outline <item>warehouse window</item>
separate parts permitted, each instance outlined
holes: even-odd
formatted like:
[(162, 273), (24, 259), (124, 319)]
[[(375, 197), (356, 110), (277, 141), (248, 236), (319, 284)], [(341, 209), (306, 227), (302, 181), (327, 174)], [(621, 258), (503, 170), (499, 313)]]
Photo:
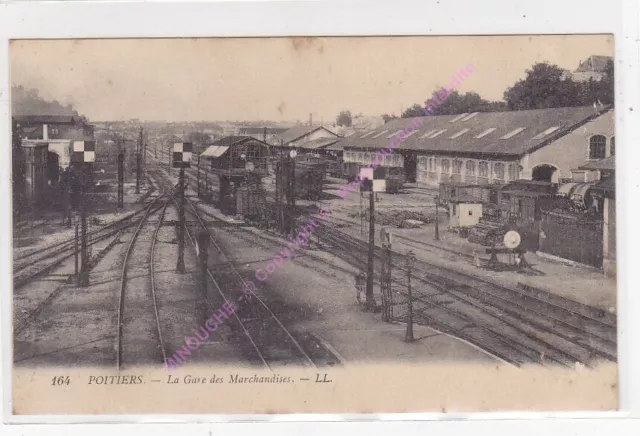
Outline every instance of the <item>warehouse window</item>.
[(423, 139), (430, 136), (436, 132), (437, 130), (438, 129), (433, 129), (420, 136), (419, 139)]
[(537, 140), (541, 139), (559, 129), (559, 126), (555, 126), (549, 128), (535, 136), (531, 139)]
[(465, 128), (450, 137), (449, 139), (453, 139), (457, 138), (470, 130), (471, 129)]
[(389, 139), (394, 137), (401, 133), (404, 130), (401, 130), (403, 129), (399, 130), (387, 136), (387, 139)]
[(482, 177), (488, 177), (488, 163), (486, 162), (480, 162), (478, 167), (479, 171), (479, 176)]
[(615, 154), (615, 136), (612, 136), (610, 140), (610, 156), (614, 156)]
[(589, 159), (594, 160), (602, 159), (606, 157), (606, 137), (602, 135), (595, 135), (590, 138), (589, 147)]
[(434, 164), (434, 159), (433, 157), (429, 157), (428, 160), (428, 171), (433, 172), (434, 170), (435, 165)]
[(474, 137), (477, 139), (479, 139), (491, 133), (497, 129), (495, 128), (489, 128), (478, 135)]
[(450, 163), (448, 159), (443, 159), (441, 165), (443, 174), (449, 174), (450, 172)]
[(459, 175), (462, 171), (462, 160), (456, 159), (454, 159), (453, 162), (453, 174)]
[(403, 139), (407, 139), (408, 138), (414, 134), (418, 132), (418, 130), (414, 130), (412, 131), (411, 131), (407, 133), (405, 133), (402, 137)]
[(453, 123), (467, 116), (468, 114), (469, 113), (464, 113), (459, 115), (453, 119), (448, 122)]
[(519, 176), (519, 168), (517, 164), (509, 164), (508, 171), (509, 176), (509, 180), (514, 181), (512, 180), (517, 180)]
[(371, 137), (373, 138), (377, 138), (387, 133), (388, 131), (389, 130), (384, 130), (382, 131), (377, 134)]
[(473, 118), (478, 115), (479, 112), (474, 112), (461, 119), (460, 121), (467, 121)]
[(515, 129), (512, 131), (501, 137), (500, 139), (504, 140), (509, 139), (520, 133), (526, 129), (524, 127), (520, 127), (520, 128)]
[(502, 180), (504, 179), (505, 171), (505, 165), (502, 163), (494, 163), (493, 167), (494, 171), (494, 177), (498, 179)]
[(429, 138), (432, 139), (440, 135), (446, 131), (448, 129), (444, 129), (440, 130), (431, 135)]
[(474, 161), (473, 161), (470, 160), (466, 162), (466, 169), (465, 171), (466, 175), (473, 176), (475, 175), (476, 169), (476, 165)]

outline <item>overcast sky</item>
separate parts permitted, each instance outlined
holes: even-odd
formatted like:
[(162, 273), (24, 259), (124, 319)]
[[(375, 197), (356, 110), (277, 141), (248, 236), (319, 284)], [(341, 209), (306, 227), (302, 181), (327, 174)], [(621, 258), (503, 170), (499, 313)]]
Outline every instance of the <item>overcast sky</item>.
[(509, 36), (441, 37), (274, 38), (154, 39), (15, 41), (11, 45), (11, 79), (13, 85), (37, 88), (44, 98), (72, 105), (92, 121), (129, 119), (178, 121), (197, 120), (242, 120), (307, 121), (311, 112), (315, 121), (332, 122), (339, 111), (345, 109), (367, 115), (396, 114), (414, 103), (423, 102), (436, 87), (448, 84), (452, 75), (470, 63), (476, 70), (460, 87), (461, 92), (474, 91), (489, 100), (501, 100), (505, 89), (525, 76), (525, 70), (537, 62), (546, 61), (571, 70), (591, 55), (613, 55), (613, 36), (592, 35), (588, 36)]

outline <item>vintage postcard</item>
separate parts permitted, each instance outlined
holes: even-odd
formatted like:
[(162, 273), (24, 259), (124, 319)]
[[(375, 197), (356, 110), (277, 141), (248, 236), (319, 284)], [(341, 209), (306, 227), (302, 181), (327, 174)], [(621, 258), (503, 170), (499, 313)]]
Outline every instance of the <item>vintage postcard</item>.
[(13, 289), (12, 406), (14, 415), (361, 413), (616, 410), (618, 406), (614, 61), (614, 35), (502, 35), (480, 36), (11, 40), (10, 45), (13, 212)]

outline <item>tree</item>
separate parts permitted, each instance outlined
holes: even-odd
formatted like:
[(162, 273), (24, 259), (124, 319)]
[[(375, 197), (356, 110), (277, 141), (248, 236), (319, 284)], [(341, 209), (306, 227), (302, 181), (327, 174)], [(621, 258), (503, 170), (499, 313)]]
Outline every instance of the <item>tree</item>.
[[(482, 98), (479, 94), (472, 92), (461, 94), (457, 91), (452, 92), (442, 101), (439, 95), (443, 90), (440, 88), (432, 93), (431, 98), (425, 102), (423, 106), (416, 104), (404, 111), (402, 115), (403, 118), (417, 117), (428, 115), (446, 115), (477, 112), (483, 112), (500, 111), (506, 109), (506, 103), (502, 102), (491, 102)], [(428, 106), (429, 112), (424, 112)]]
[(613, 104), (613, 79), (614, 69), (613, 62), (609, 61), (605, 69), (602, 80), (576, 81), (571, 78), (565, 78), (563, 70), (557, 66), (546, 63), (538, 63), (528, 70), (526, 78), (517, 82), (505, 91), (504, 97), (509, 108), (513, 110), (534, 109), (561, 107), (587, 106), (599, 101), (604, 104)]
[(382, 117), (384, 121), (385, 124), (390, 121), (398, 118), (394, 114), (388, 115), (390, 114), (383, 114)]
[(404, 111), (401, 116), (403, 118), (409, 118), (425, 116), (424, 107), (418, 104), (414, 104), (414, 105)]
[(353, 120), (351, 112), (348, 110), (344, 111), (341, 111), (337, 117), (336, 120), (336, 124), (339, 126), (345, 126), (349, 127), (352, 126), (352, 120)]
[(599, 93), (600, 101), (604, 104), (614, 104), (614, 65), (613, 60), (609, 60), (606, 66), (604, 71), (604, 75), (602, 79), (599, 83)]

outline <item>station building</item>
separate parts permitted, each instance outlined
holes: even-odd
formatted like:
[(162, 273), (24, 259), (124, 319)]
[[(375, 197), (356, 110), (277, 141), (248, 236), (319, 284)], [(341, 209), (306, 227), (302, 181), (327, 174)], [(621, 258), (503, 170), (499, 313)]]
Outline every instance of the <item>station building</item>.
[(50, 196), (50, 191), (58, 183), (61, 171), (69, 167), (71, 159), (71, 151), (73, 142), (79, 140), (92, 140), (94, 136), (94, 127), (86, 122), (83, 118), (75, 116), (43, 115), (18, 115), (13, 117), (13, 127), (16, 132), (13, 150), (13, 159), (21, 163), (17, 169), (18, 173), (14, 173), (14, 197), (21, 204), (16, 204), (18, 209), (22, 206), (33, 205), (41, 205), (47, 202)]
[(392, 120), (379, 128), (343, 139), (340, 143), (344, 150), (344, 163), (356, 162), (366, 166), (371, 163), (376, 151), (393, 147), (393, 153), (381, 165), (402, 167), (407, 181), (435, 187), (442, 183), (457, 182), (471, 184), (497, 184), (524, 179), (556, 183), (573, 178), (572, 171), (588, 160), (598, 160), (615, 153), (614, 112), (607, 107), (580, 107), (501, 112), (469, 113)]

